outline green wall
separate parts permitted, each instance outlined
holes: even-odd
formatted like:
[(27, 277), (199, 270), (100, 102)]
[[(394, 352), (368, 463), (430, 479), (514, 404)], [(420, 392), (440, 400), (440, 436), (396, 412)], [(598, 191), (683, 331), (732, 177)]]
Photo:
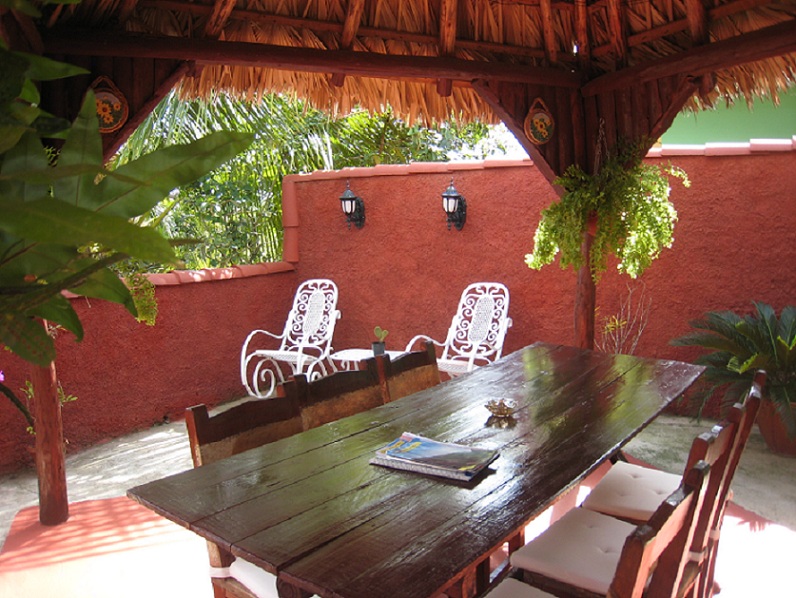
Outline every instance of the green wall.
[(690, 112), (678, 114), (671, 128), (661, 138), (662, 144), (703, 144), (709, 142), (747, 142), (751, 139), (789, 139), (796, 134), (796, 87), (791, 87), (788, 93), (780, 93), (780, 106), (775, 106), (770, 99), (756, 100), (751, 111), (742, 98), (736, 101), (735, 105), (729, 108), (722, 104), (717, 109), (696, 113)]

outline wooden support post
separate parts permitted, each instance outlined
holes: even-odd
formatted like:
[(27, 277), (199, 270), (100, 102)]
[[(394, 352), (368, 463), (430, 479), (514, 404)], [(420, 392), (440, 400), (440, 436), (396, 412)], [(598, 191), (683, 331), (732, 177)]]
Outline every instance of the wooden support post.
[(591, 273), (590, 262), (590, 253), (596, 231), (597, 221), (597, 214), (592, 214), (587, 225), (587, 229), (583, 234), (583, 241), (581, 249), (583, 259), (583, 263), (578, 272), (575, 312), (575, 342), (577, 347), (590, 350), (594, 348), (596, 295), (596, 285)]
[(33, 366), (31, 376), (34, 394), (35, 442), (35, 459), (38, 477), (40, 522), (44, 525), (57, 525), (66, 521), (69, 516), (69, 510), (65, 470), (65, 459), (61, 411), (61, 407), (57, 391), (57, 382), (55, 365), (52, 361), (48, 366)]

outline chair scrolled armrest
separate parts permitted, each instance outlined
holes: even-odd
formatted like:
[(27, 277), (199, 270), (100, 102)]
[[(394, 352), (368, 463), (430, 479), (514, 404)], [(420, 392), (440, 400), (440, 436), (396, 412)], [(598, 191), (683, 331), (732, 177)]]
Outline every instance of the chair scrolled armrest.
[[(405, 350), (408, 352), (412, 351), (413, 348), (418, 341), (422, 340), (433, 344), (439, 347), (445, 347), (444, 343), (435, 340), (428, 336), (424, 335), (417, 335), (411, 339), (407, 345)], [(420, 347), (423, 349), (426, 347)]]

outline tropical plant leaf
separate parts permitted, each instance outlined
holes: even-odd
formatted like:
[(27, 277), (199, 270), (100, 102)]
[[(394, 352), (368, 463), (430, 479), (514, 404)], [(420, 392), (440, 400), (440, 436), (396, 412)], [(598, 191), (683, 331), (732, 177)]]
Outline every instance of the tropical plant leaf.
[(3, 324), (0, 328), (0, 341), (10, 350), (26, 361), (39, 365), (45, 366), (54, 360), (56, 354), (53, 340), (46, 332), (40, 321), (22, 313), (6, 312), (0, 304), (0, 313), (3, 319)]
[(778, 335), (787, 345), (792, 346), (795, 341), (796, 343), (796, 306), (787, 306), (781, 311), (778, 330)]
[(134, 316), (138, 316), (138, 311), (136, 307), (132, 296), (128, 288), (114, 271), (107, 268), (105, 268), (93, 274), (83, 284), (69, 289), (73, 292), (79, 295), (93, 298), (106, 300), (121, 304)]
[(31, 132), (23, 135), (18, 144), (4, 155), (0, 172), (0, 199), (7, 201), (31, 201), (48, 195), (49, 185), (34, 179), (17, 179), (17, 175), (28, 173), (32, 171), (43, 171), (49, 169), (47, 155), (37, 135)]
[[(32, 54), (24, 54), (24, 57), (27, 61), (29, 65), (26, 75), (30, 80), (37, 81), (45, 81), (65, 78), (90, 73), (87, 69), (67, 63), (56, 61), (43, 56)], [(69, 3), (76, 3), (80, 0), (78, 0)], [(68, 2), (61, 2), (60, 3), (65, 4)]]
[[(93, 91), (88, 90), (79, 114), (68, 131), (64, 144), (59, 154), (55, 169), (57, 171), (62, 168), (95, 166), (97, 171), (102, 170), (102, 144), (96, 111), (96, 104)], [(53, 182), (53, 190), (55, 198), (73, 205), (91, 210), (95, 210), (100, 207), (99, 193), (95, 181), (96, 173), (85, 173), (80, 175), (60, 178)]]
[(28, 314), (33, 315), (48, 321), (59, 325), (73, 333), (79, 341), (83, 339), (83, 328), (78, 316), (72, 306), (70, 301), (60, 294), (56, 294), (51, 296), (49, 300), (30, 310)]
[(108, 248), (145, 260), (170, 263), (176, 259), (169, 242), (153, 229), (139, 227), (130, 223), (125, 219), (94, 212), (49, 198), (45, 198), (26, 203), (6, 202), (4, 208), (4, 217), (0, 227), (18, 237), (38, 242), (71, 245), (78, 245), (98, 243)]
[[(168, 193), (177, 187), (188, 184), (243, 151), (255, 137), (251, 133), (219, 132), (208, 136), (189, 145), (177, 145), (155, 151), (116, 169), (100, 183), (100, 199), (102, 212), (125, 218), (130, 218), (143, 214), (165, 198)], [(137, 185), (130, 181), (138, 181)]]

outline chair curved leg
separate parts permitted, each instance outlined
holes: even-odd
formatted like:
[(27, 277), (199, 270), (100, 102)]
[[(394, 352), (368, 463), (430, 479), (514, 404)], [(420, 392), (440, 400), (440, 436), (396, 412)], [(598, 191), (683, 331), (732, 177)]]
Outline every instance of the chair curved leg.
[[(242, 363), (241, 368), (241, 375), (243, 383), (248, 393), (253, 396), (260, 398), (267, 398), (273, 396), (277, 383), (281, 383), (285, 380), (284, 375), (277, 361), (270, 357), (263, 357), (253, 353), (246, 358)], [(251, 363), (258, 358), (250, 378), (248, 374), (248, 370)]]

